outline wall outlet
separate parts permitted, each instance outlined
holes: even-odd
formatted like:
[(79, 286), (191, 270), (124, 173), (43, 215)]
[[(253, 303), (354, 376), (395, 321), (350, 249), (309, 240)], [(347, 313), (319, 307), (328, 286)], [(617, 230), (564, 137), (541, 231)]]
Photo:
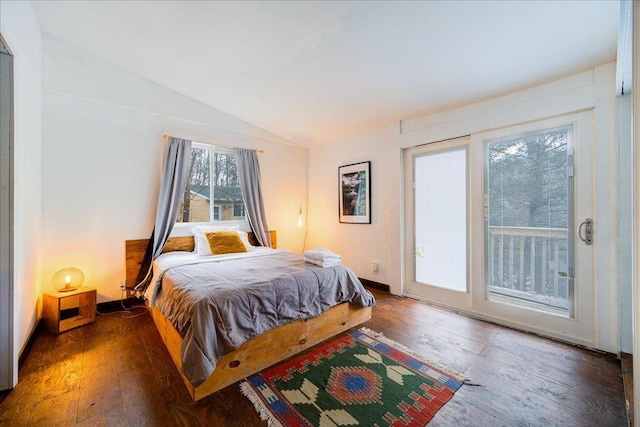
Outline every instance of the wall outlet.
[(124, 280), (123, 280), (119, 282), (119, 286), (120, 290), (126, 290), (126, 284)]
[(373, 261), (371, 263), (372, 272), (375, 274), (378, 274), (379, 269), (378, 264), (377, 262)]

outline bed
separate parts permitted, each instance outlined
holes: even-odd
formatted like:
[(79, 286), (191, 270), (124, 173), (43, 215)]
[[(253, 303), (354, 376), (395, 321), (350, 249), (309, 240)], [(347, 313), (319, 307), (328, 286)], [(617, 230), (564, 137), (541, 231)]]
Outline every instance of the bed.
[[(304, 263), (300, 256), (277, 250), (276, 232), (271, 231), (272, 249), (260, 248), (253, 253), (219, 256), (211, 260), (200, 258), (193, 260), (194, 238), (190, 236), (170, 238), (154, 270), (154, 284), (160, 276), (158, 290), (151, 290), (147, 300), (153, 320), (192, 398), (198, 400), (265, 368), (370, 319), (373, 296), (364, 289), (351, 270), (342, 266), (324, 268)], [(125, 244), (127, 284), (132, 285), (135, 281), (148, 240), (127, 240)], [(295, 313), (282, 308), (283, 301), (289, 298), (288, 294), (301, 295)], [(295, 289), (283, 297), (272, 298), (281, 289)], [(253, 317), (248, 321), (237, 314), (244, 312)], [(318, 277), (317, 292), (309, 281)], [(257, 289), (268, 290), (264, 298), (261, 293), (256, 297)], [(218, 278), (216, 284), (209, 282), (209, 274)], [(222, 312), (232, 314), (220, 320)], [(214, 320), (221, 325), (217, 328), (212, 327)], [(256, 330), (250, 330), (252, 321)], [(240, 317), (240, 324), (233, 323)], [(216, 344), (209, 349), (209, 342)], [(248, 237), (255, 244), (253, 236)], [(331, 284), (336, 279), (339, 283)]]

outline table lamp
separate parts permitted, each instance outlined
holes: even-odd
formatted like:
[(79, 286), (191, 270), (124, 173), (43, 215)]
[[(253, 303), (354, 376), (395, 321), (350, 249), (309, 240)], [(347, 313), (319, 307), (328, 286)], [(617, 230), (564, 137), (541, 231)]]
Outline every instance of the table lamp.
[(52, 287), (59, 292), (65, 292), (72, 291), (77, 289), (83, 284), (84, 280), (84, 273), (80, 269), (72, 267), (66, 267), (56, 272), (53, 276), (51, 282)]

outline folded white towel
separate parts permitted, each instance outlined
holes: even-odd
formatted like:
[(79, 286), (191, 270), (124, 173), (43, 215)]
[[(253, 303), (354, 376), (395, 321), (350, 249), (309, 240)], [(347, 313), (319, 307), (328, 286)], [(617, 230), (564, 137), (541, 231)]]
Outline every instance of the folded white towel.
[(331, 267), (342, 264), (341, 263), (341, 261), (321, 261), (314, 259), (304, 257), (305, 262), (320, 266), (321, 267)]
[(327, 261), (340, 263), (342, 259), (342, 256), (331, 251), (325, 248), (315, 248), (317, 249), (308, 250), (303, 253), (303, 257), (321, 262)]

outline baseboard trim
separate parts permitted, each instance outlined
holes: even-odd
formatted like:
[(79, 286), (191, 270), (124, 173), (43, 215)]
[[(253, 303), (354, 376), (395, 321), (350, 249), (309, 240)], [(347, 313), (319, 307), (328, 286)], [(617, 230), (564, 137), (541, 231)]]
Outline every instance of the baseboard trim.
[(97, 311), (101, 313), (107, 313), (116, 311), (120, 311), (124, 309), (128, 309), (139, 306), (144, 306), (144, 302), (139, 299), (135, 297), (131, 297), (123, 300), (118, 300), (103, 302), (97, 304)]
[(363, 285), (369, 287), (379, 290), (384, 291), (389, 293), (390, 289), (389, 285), (366, 279), (360, 278), (359, 278)]
[(20, 370), (26, 360), (26, 359), (32, 348), (34, 343), (40, 332), (43, 328), (43, 323), (42, 318), (40, 318), (33, 329), (27, 341), (23, 347), (19, 355), (18, 360), (18, 370)]

